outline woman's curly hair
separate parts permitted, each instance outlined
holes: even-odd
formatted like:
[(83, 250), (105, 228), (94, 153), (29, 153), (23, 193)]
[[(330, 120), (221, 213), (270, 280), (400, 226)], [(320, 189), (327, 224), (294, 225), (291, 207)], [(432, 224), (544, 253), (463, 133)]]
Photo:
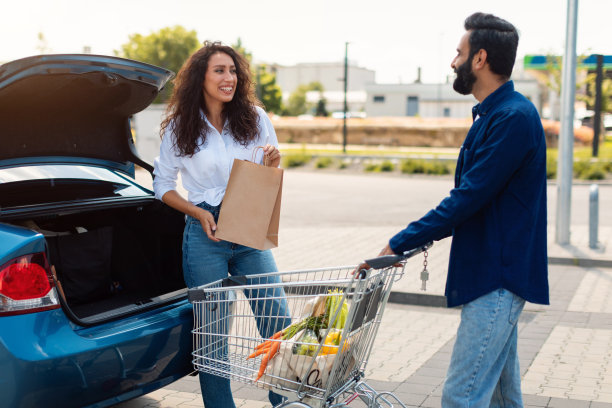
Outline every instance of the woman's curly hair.
[(235, 140), (245, 146), (257, 136), (258, 130), (258, 116), (255, 106), (262, 106), (255, 95), (251, 72), (248, 61), (239, 53), (232, 48), (217, 42), (210, 42), (206, 41), (204, 46), (191, 55), (179, 71), (174, 82), (175, 86), (166, 111), (166, 116), (162, 122), (160, 134), (162, 138), (165, 131), (169, 126), (176, 139), (176, 146), (181, 156), (193, 156), (206, 141), (208, 128), (200, 112), (208, 113), (203, 94), (203, 84), (210, 57), (216, 53), (225, 53), (231, 57), (235, 65), (237, 76), (237, 83), (234, 96), (230, 102), (224, 103), (223, 116), (228, 120), (229, 126)]

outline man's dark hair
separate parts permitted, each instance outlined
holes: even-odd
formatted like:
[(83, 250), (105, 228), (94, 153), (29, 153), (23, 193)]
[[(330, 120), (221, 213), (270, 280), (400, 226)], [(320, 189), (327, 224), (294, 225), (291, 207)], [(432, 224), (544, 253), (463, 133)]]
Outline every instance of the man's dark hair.
[(487, 61), (492, 72), (501, 76), (505, 79), (509, 79), (514, 65), (518, 44), (518, 33), (515, 27), (507, 21), (493, 15), (478, 12), (469, 16), (465, 21), (464, 26), (466, 31), (472, 31), (469, 38), (470, 52), (468, 61), (471, 61), (473, 57), (480, 49), (484, 49), (487, 53)]

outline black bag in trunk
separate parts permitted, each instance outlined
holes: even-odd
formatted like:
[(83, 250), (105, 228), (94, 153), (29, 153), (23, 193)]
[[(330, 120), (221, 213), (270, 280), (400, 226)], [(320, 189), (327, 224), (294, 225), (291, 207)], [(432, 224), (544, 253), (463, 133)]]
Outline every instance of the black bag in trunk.
[(82, 233), (57, 236), (57, 247), (58, 262), (56, 266), (67, 300), (69, 304), (82, 304), (110, 296), (112, 283), (111, 274), (112, 232), (112, 227), (104, 227)]

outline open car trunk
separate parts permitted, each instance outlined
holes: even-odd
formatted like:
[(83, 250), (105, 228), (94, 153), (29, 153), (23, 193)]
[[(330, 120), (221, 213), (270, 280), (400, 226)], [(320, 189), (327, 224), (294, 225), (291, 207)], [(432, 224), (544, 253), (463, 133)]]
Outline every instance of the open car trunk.
[(69, 316), (80, 324), (88, 325), (142, 311), (184, 298), (186, 294), (182, 271), (182, 252), (181, 248), (184, 216), (159, 201), (151, 199), (149, 203), (113, 208), (76, 212), (65, 215), (44, 215), (14, 220), (10, 223), (39, 231), (44, 235), (48, 249), (49, 263), (54, 266), (63, 291), (63, 306)]

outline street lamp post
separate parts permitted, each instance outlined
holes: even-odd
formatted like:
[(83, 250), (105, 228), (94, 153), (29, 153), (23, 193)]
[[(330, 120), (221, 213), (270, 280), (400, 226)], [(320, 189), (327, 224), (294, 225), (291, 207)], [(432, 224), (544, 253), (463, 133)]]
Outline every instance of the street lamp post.
[(345, 42), (345, 47), (344, 70), (344, 75), (343, 80), (344, 84), (344, 95), (343, 118), (343, 153), (346, 153), (347, 135), (347, 116), (348, 112), (347, 97), (348, 72), (348, 42)]
[(561, 128), (559, 143), (557, 182), (556, 233), (555, 242), (562, 245), (570, 243), (571, 194), (573, 174), (574, 114), (576, 71), (576, 43), (578, 0), (567, 0), (566, 45), (563, 63), (562, 94), (561, 98), (562, 105)]

